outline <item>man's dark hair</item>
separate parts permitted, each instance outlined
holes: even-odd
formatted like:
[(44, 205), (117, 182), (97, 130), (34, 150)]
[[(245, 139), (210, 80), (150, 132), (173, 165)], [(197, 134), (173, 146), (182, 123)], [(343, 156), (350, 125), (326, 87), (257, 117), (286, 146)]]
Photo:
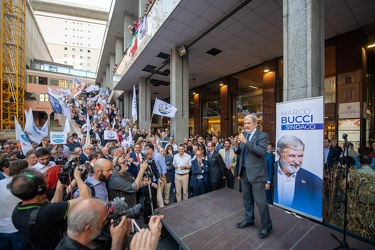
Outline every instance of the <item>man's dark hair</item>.
[(92, 153), (88, 155), (90, 156), (88, 157), (91, 162), (93, 159), (98, 159), (98, 154), (96, 153)]
[(0, 162), (0, 167), (1, 167), (0, 169), (3, 173), (3, 168), (9, 168), (10, 164), (11, 161), (15, 161), (17, 159), (13, 158), (8, 158), (4, 159), (4, 160)]
[(47, 155), (50, 155), (50, 150), (46, 148), (39, 148), (35, 153), (37, 158)]
[(14, 176), (18, 174), (24, 169), (28, 168), (28, 162), (26, 160), (18, 159), (17, 160), (11, 161), (9, 167), (9, 174), (10, 176)]
[(151, 143), (147, 143), (146, 142), (145, 147), (149, 147), (148, 148), (153, 150), (154, 152), (154, 145)]
[(225, 139), (224, 142), (229, 142), (231, 145), (231, 140), (229, 139)]
[(181, 143), (177, 145), (179, 146), (177, 147), (184, 147), (185, 149), (185, 144)]
[(371, 151), (369, 147), (360, 147), (358, 150), (359, 155), (364, 156), (365, 156), (369, 155)]
[(372, 158), (366, 155), (363, 155), (359, 156), (359, 159), (360, 165), (371, 165), (372, 163)]
[(22, 200), (29, 200), (33, 198), (37, 195), (38, 195), (38, 190), (43, 184), (44, 186), (44, 178), (38, 171), (28, 168), (19, 173), (14, 177), (13, 177), (11, 181), (7, 186), (10, 190), (12, 194)]

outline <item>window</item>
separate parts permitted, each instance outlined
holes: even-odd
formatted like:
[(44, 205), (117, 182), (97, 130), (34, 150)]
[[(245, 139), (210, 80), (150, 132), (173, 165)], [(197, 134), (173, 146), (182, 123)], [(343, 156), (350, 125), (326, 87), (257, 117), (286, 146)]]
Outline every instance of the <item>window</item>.
[(72, 55), (72, 58), (75, 58), (75, 55)]
[(80, 56), (80, 59), (83, 59), (83, 56)]
[(67, 64), (67, 61), (64, 61), (64, 64)]
[(90, 60), (92, 58), (90, 56), (86, 56), (88, 57), (86, 58)]
[(64, 57), (67, 57), (67, 54), (64, 54)]
[(83, 66), (83, 63), (81, 61), (80, 65)]
[(72, 30), (75, 31), (75, 29)]
[(64, 47), (64, 50), (67, 50), (67, 47)]
[[(80, 52), (83, 52), (83, 49), (80, 49)], [(82, 37), (81, 36), (81, 38), (82, 38)]]
[(43, 94), (40, 94), (39, 100), (42, 102), (44, 102), (45, 97), (44, 99), (45, 95), (45, 94), (41, 93)]
[(89, 53), (92, 51), (88, 50), (86, 51)]
[(72, 51), (75, 51), (75, 48), (72, 48)]
[(87, 66), (91, 66), (91, 63), (87, 63)]

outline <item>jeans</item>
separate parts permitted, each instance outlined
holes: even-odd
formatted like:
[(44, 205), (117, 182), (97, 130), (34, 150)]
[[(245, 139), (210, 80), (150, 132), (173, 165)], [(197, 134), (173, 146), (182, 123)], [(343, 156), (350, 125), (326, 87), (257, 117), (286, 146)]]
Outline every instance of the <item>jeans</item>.
[(15, 232), (13, 233), (0, 233), (0, 249), (19, 250), (21, 250), (23, 246), (24, 240), (24, 239), (19, 232)]

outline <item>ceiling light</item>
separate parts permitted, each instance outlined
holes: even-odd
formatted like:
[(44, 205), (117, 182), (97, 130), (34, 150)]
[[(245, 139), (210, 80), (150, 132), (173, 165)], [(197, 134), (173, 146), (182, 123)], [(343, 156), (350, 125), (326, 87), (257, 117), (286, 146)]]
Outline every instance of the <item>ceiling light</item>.
[(225, 85), (222, 83), (220, 83), (221, 88), (223, 86)]
[(375, 43), (368, 45), (367, 48), (371, 48), (375, 47)]
[(183, 46), (179, 48), (178, 51), (179, 56), (182, 57), (187, 53), (185, 46)]
[(249, 87), (254, 89), (258, 89), (258, 87), (250, 85)]
[(265, 66), (264, 69), (264, 73), (266, 73), (270, 71), (269, 67), (267, 66)]

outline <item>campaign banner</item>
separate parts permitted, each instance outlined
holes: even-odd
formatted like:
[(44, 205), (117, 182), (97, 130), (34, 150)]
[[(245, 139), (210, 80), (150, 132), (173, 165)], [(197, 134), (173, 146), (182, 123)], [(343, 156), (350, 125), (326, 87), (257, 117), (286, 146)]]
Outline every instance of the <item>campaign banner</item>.
[(50, 135), (50, 140), (51, 144), (66, 144), (67, 138), (67, 134), (64, 132), (52, 132), (51, 130)]
[(323, 180), (323, 155), (324, 133), (324, 102), (323, 97), (316, 97), (316, 98), (297, 100), (280, 103), (276, 103), (276, 158), (274, 182), (274, 204), (292, 211), (317, 220), (322, 221)]
[(104, 133), (104, 140), (118, 140), (117, 133), (116, 131), (109, 130), (105, 130)]

